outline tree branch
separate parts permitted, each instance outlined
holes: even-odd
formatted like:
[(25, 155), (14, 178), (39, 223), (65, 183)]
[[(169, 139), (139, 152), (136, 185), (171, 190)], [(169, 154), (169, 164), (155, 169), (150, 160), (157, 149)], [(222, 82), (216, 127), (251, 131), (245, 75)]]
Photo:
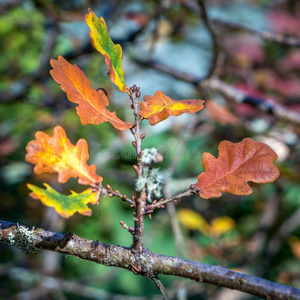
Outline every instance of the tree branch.
[(281, 34), (265, 31), (260, 31), (252, 28), (245, 25), (232, 22), (223, 20), (216, 18), (210, 18), (210, 19), (213, 24), (223, 28), (225, 27), (229, 29), (243, 31), (245, 31), (249, 33), (257, 36), (267, 41), (276, 43), (291, 47), (295, 47), (299, 48), (300, 46), (300, 40), (293, 37), (286, 36)]
[[(212, 266), (198, 262), (186, 260), (180, 258), (161, 255), (152, 252), (146, 249), (138, 255), (135, 255), (130, 248), (106, 244), (82, 238), (72, 233), (65, 234), (47, 231), (37, 227), (33, 232), (34, 247), (40, 249), (49, 250), (73, 256), (81, 259), (98, 263), (103, 265), (123, 268), (145, 277), (150, 278), (159, 274), (171, 275), (213, 284), (237, 290), (260, 297), (264, 299), (287, 299), (292, 300), (300, 299), (300, 290), (287, 286), (279, 284), (257, 277), (233, 271), (217, 266)], [(10, 236), (15, 234), (20, 226), (15, 223), (0, 221), (0, 241), (5, 242), (10, 242)], [(135, 266), (139, 266), (138, 271)]]
[(208, 87), (212, 89), (221, 93), (227, 97), (234, 99), (238, 103), (245, 103), (249, 104), (259, 110), (266, 113), (273, 115), (278, 118), (287, 120), (295, 123), (300, 125), (300, 114), (295, 111), (290, 110), (283, 106), (270, 99), (255, 97), (244, 92), (224, 82), (217, 78), (213, 78), (206, 80), (204, 78), (195, 76), (189, 73), (183, 72), (166, 65), (158, 61), (152, 60), (143, 61), (138, 59), (133, 60), (140, 65), (152, 68), (159, 71), (178, 79), (191, 84), (198, 88)]
[(157, 202), (153, 202), (153, 203), (146, 206), (146, 211), (153, 211), (153, 209), (157, 208), (161, 208), (166, 204), (172, 202), (176, 202), (180, 200), (180, 199), (184, 197), (188, 197), (195, 194), (199, 193), (199, 191), (200, 189), (196, 187), (190, 187), (188, 190), (170, 198), (166, 199), (161, 199), (161, 200)]
[[(131, 129), (131, 131), (135, 139), (136, 140), (132, 143), (136, 150), (137, 158), (137, 165), (135, 169), (137, 174), (138, 180), (143, 174), (143, 163), (141, 162), (142, 148), (142, 140), (145, 135), (141, 135), (140, 128), (141, 118), (139, 114), (139, 99), (141, 95), (140, 88), (135, 85), (130, 88), (130, 92), (128, 93), (131, 99), (134, 112), (135, 122), (135, 127)], [(133, 242), (131, 247), (133, 251), (138, 252), (143, 252), (143, 247), (142, 240), (144, 228), (144, 220), (146, 201), (146, 191), (145, 186), (141, 191), (137, 192), (135, 200), (134, 225)]]

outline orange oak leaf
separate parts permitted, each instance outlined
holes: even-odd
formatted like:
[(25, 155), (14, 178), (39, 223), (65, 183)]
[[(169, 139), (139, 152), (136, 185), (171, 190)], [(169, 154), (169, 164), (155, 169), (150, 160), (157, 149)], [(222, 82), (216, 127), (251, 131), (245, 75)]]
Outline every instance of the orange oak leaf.
[(109, 121), (116, 129), (123, 130), (131, 128), (133, 125), (125, 122), (118, 118), (115, 112), (110, 111), (105, 107), (109, 104), (105, 93), (100, 89), (97, 91), (92, 88), (91, 83), (80, 68), (76, 65), (71, 64), (60, 55), (57, 60), (51, 59), (50, 63), (53, 68), (50, 73), (55, 81), (60, 84), (61, 89), (66, 92), (68, 100), (79, 105), (76, 108), (77, 112), (80, 117), (82, 124), (98, 124)]
[(27, 153), (25, 158), (27, 162), (35, 164), (34, 171), (36, 174), (49, 173), (58, 173), (58, 180), (60, 183), (64, 183), (68, 181), (70, 177), (78, 178), (78, 183), (88, 185), (99, 182), (102, 182), (103, 178), (96, 174), (96, 166), (94, 165), (89, 166), (87, 162), (89, 158), (87, 141), (83, 139), (78, 140), (77, 144), (74, 146), (67, 137), (63, 128), (59, 126), (55, 126), (52, 137), (43, 132), (38, 131), (35, 136), (37, 140), (30, 141), (26, 147)]
[(154, 125), (166, 119), (171, 115), (174, 116), (178, 116), (184, 113), (194, 113), (201, 110), (203, 106), (204, 101), (202, 100), (191, 99), (179, 101), (176, 101), (167, 96), (160, 91), (158, 91), (152, 96), (148, 95), (144, 97), (144, 101), (139, 104), (140, 109), (139, 114), (143, 119), (148, 119), (150, 125)]
[(206, 199), (221, 196), (223, 191), (238, 195), (248, 195), (252, 193), (252, 189), (247, 182), (264, 183), (272, 182), (277, 179), (279, 175), (279, 171), (273, 163), (277, 158), (277, 154), (267, 145), (263, 143), (257, 142), (250, 138), (246, 138), (238, 143), (232, 143), (228, 141), (222, 141), (219, 146), (219, 155), (217, 159), (209, 153), (204, 153), (202, 159), (203, 166), (205, 171), (198, 176), (198, 181), (194, 186), (200, 188), (199, 196)]

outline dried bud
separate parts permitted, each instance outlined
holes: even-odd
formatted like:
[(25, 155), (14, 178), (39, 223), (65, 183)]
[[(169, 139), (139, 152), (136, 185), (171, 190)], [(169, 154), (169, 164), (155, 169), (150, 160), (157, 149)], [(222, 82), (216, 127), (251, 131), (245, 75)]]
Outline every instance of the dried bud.
[(135, 149), (136, 147), (136, 142), (134, 141), (132, 141), (132, 144)]
[(112, 189), (110, 185), (108, 183), (106, 186), (107, 190), (111, 190)]
[(137, 174), (139, 171), (139, 167), (137, 165), (133, 165), (133, 168)]
[(139, 98), (140, 98), (141, 94), (141, 92), (139, 91), (136, 92), (136, 97)]
[(140, 89), (140, 87), (137, 87), (136, 90), (139, 91)]
[(150, 213), (148, 216), (150, 220), (152, 219), (152, 215)]
[(116, 193), (120, 193), (119, 190), (116, 190)]
[(155, 163), (159, 163), (163, 161), (163, 156), (159, 153), (158, 152), (155, 156), (155, 161), (154, 159)]
[(121, 199), (123, 201), (127, 201), (127, 196), (125, 195), (123, 195)]
[(115, 196), (111, 193), (107, 194), (110, 196), (108, 197), (112, 197)]
[(144, 133), (140, 135), (140, 138), (143, 139), (146, 137), (146, 134)]
[(119, 221), (119, 222), (122, 227), (125, 223), (123, 221)]
[(135, 91), (137, 90), (137, 86), (135, 84), (132, 86), (132, 90)]

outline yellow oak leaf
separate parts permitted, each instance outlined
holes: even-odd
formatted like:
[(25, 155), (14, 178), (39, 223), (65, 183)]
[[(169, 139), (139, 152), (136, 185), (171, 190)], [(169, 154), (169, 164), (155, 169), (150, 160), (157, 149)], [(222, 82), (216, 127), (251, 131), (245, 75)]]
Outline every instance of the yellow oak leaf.
[(102, 182), (103, 178), (96, 174), (96, 166), (94, 165), (89, 166), (87, 162), (89, 158), (88, 147), (86, 140), (80, 139), (75, 146), (71, 143), (62, 127), (56, 126), (53, 132), (53, 137), (43, 132), (38, 131), (35, 136), (37, 140), (30, 141), (26, 147), (27, 153), (25, 159), (30, 163), (35, 164), (34, 171), (36, 174), (49, 173), (58, 173), (58, 180), (60, 183), (64, 183), (68, 181), (70, 177), (78, 178), (78, 183), (89, 185), (96, 183)]
[(89, 14), (86, 15), (86, 22), (90, 29), (90, 36), (93, 47), (102, 54), (105, 58), (105, 62), (107, 66), (107, 69), (110, 80), (118, 87), (121, 92), (126, 92), (130, 91), (124, 81), (124, 71), (122, 65), (122, 49), (119, 44), (115, 45), (112, 40), (109, 34), (105, 21), (102, 17), (98, 18), (93, 11), (89, 8)]
[(139, 107), (140, 108), (139, 115), (144, 119), (148, 119), (150, 125), (154, 125), (166, 119), (171, 115), (174, 116), (178, 116), (184, 113), (194, 113), (201, 110), (203, 107), (204, 100), (191, 99), (176, 101), (167, 96), (161, 91), (157, 91), (153, 96), (148, 95), (143, 98), (145, 102), (140, 102)]

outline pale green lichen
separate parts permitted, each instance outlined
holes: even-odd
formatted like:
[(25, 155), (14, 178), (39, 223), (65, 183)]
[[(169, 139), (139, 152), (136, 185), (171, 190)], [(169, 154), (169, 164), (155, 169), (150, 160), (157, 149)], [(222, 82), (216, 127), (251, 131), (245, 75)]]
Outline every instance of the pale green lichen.
[(163, 188), (164, 180), (162, 175), (158, 168), (152, 169), (152, 164), (162, 161), (162, 156), (158, 152), (156, 148), (149, 149), (144, 149), (141, 157), (141, 161), (143, 164), (143, 172), (142, 176), (140, 176), (136, 182), (136, 190), (140, 192), (145, 188), (147, 192), (147, 201), (151, 204), (154, 199), (158, 200), (163, 197)]
[(30, 229), (24, 226), (19, 226), (19, 224), (17, 224), (16, 229), (8, 234), (8, 238), (9, 244), (14, 246), (20, 249), (26, 253), (27, 254), (33, 252), (37, 252), (35, 251), (40, 250), (34, 246), (37, 240), (37, 238), (34, 233), (34, 227)]

